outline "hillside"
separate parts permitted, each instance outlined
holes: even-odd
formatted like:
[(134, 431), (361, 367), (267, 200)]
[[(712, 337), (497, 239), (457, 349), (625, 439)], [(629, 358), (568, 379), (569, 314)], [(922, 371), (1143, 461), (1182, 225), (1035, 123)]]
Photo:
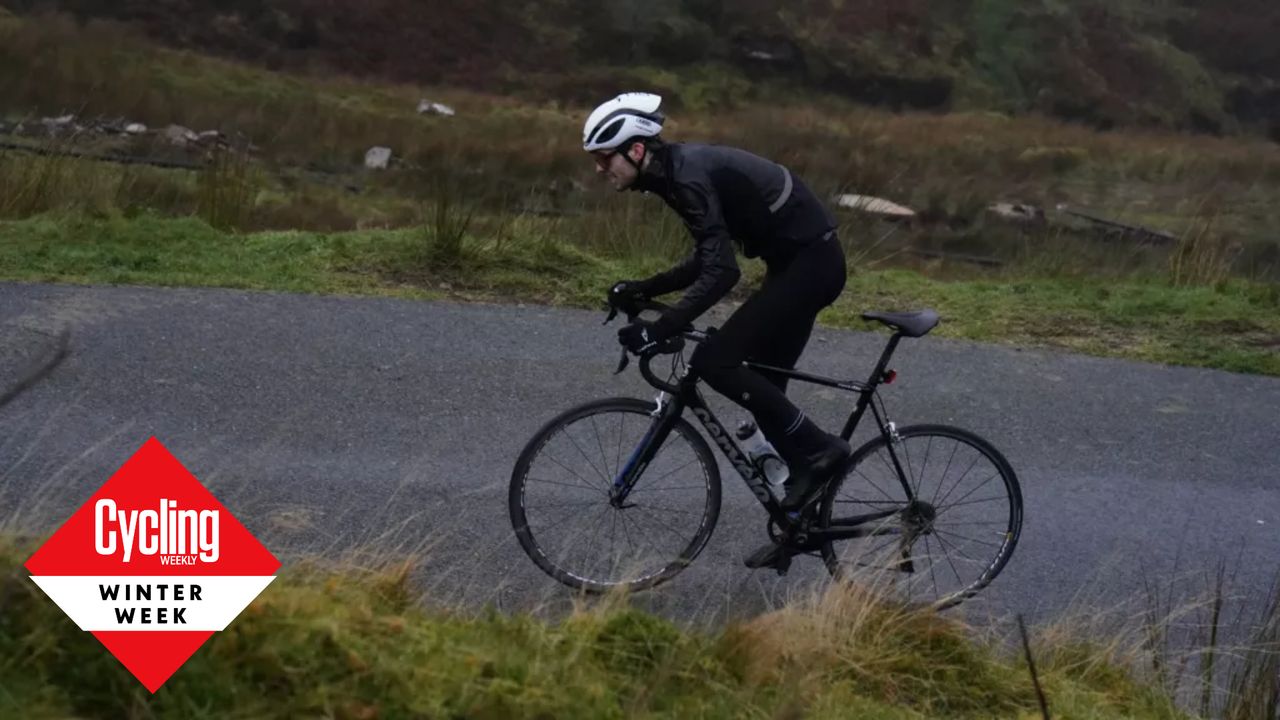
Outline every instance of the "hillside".
[(171, 45), (245, 59), (270, 68), (370, 76), (401, 82), (444, 84), (585, 104), (629, 86), (661, 89), (677, 104), (724, 106), (745, 99), (826, 92), (892, 108), (987, 109), (1013, 113), (1037, 112), (1101, 127), (1148, 126), (1203, 132), (1264, 132), (1280, 140), (1280, 6), (1268, 0), (1195, 3), (1190, 0), (1032, 0), (946, 0), (803, 0), (787, 3), (765, 0), (548, 0), (531, 5), (491, 0), (449, 3), (382, 0), (358, 3), (329, 0), (147, 0), (2, 0), (13, 11), (60, 9), (84, 19), (107, 18), (126, 22)]

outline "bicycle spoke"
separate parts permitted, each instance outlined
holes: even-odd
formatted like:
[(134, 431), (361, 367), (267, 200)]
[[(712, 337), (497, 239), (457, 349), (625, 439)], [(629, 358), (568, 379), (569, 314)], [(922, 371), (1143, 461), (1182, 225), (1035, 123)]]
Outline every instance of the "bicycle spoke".
[[(952, 545), (958, 555), (973, 564), (984, 568), (989, 567), (991, 561), (979, 560), (970, 556), (961, 549), (959, 545)], [(939, 534), (939, 540), (941, 540), (941, 536)], [(936, 529), (934, 534), (937, 534)]]
[(611, 515), (610, 522), (609, 562), (610, 566), (616, 565), (617, 557), (615, 550), (616, 531), (617, 517), (618, 513), (616, 512)]
[(914, 494), (918, 497), (921, 486), (923, 488), (923, 481), (926, 476), (927, 465), (932, 444), (933, 436), (929, 436), (920, 475), (920, 484), (916, 486)]
[(702, 511), (695, 511), (684, 509), (672, 508), (667, 506), (657, 505), (646, 502), (637, 502), (634, 507), (661, 510), (681, 514), (700, 516), (705, 513)]
[(534, 505), (524, 505), (525, 510), (550, 508), (557, 507), (569, 507), (594, 506), (599, 503), (587, 502), (573, 502), (571, 503), (550, 503)]
[[(571, 517), (580, 513), (576, 509), (571, 509), (557, 516), (555, 521), (551, 523), (537, 526), (544, 530), (556, 527), (561, 526), (564, 521)], [(530, 519), (526, 516), (526, 524), (532, 532), (534, 526), (534, 521)]]
[(925, 542), (926, 554), (929, 558), (928, 564), (930, 576), (934, 591), (934, 597), (940, 596), (939, 594), (932, 556), (929, 543), (929, 538), (926, 534), (924, 538)]
[[(995, 474), (988, 478), (977, 486), (966, 493), (955, 502), (948, 505), (940, 505), (940, 507), (951, 508), (964, 504), (963, 501), (975, 492), (983, 487), (993, 479), (999, 476), (999, 470)], [(939, 510), (939, 514), (944, 511)]]
[(597, 487), (571, 483), (567, 483), (539, 478), (535, 478), (529, 477), (527, 481), (568, 487), (576, 490), (581, 489), (585, 489), (589, 490), (593, 493), (598, 493), (607, 498), (608, 493)]
[(908, 439), (906, 437), (898, 444), (901, 449), (902, 456), (899, 460), (900, 465), (904, 464), (902, 459), (905, 459), (905, 467), (907, 483), (912, 497), (914, 500), (917, 485), (912, 461), (910, 456)]
[[(601, 491), (601, 489), (588, 481), (576, 472), (561, 462), (553, 455), (552, 456), (549, 452), (545, 454), (547, 458), (582, 482), (583, 486), (594, 490)], [(606, 488), (608, 485), (606, 482)]]
[(873, 481), (864, 474), (855, 466), (854, 471), (855, 472), (870, 484), (878, 491), (892, 502), (902, 502), (882, 489)]
[(1000, 544), (969, 537), (955, 532), (939, 530), (935, 528), (935, 533), (942, 534), (962, 539), (974, 543), (996, 548), (1000, 548), (1002, 545)]
[[(657, 548), (648, 541), (647, 537), (640, 535), (640, 542), (648, 548), (656, 556), (661, 557), (663, 555), (662, 551)], [(620, 513), (620, 518), (624, 525), (629, 521), (634, 523), (634, 520), (630, 520), (625, 513)], [(640, 529), (637, 523), (637, 530)]]
[(939, 534), (936, 538), (942, 549), (946, 558), (948, 564), (951, 568), (958, 582), (959, 582), (963, 585), (965, 584), (954, 564), (952, 561), (945, 542)]
[(999, 496), (984, 498), (951, 504), (942, 509), (938, 510), (938, 517), (953, 508), (968, 505), (976, 504), (986, 502), (1008, 502), (1008, 496)]
[(607, 486), (609, 479), (599, 468), (598, 469), (578, 443), (576, 439), (569, 433), (567, 427), (560, 433), (568, 437), (578, 451), (597, 474), (599, 474)]
[(964, 479), (977, 463), (983, 456), (980, 455), (974, 458), (970, 465), (951, 488), (937, 504), (941, 504), (945, 502), (956, 489), (962, 484)]
[(631, 537), (628, 525), (627, 525), (625, 516), (619, 515), (618, 517), (621, 522), (623, 529), (624, 535), (627, 541), (628, 545), (632, 550), (634, 555), (635, 547), (636, 547)]
[(889, 540), (875, 547), (870, 550), (859, 553), (859, 557), (871, 557), (873, 561), (876, 554), (892, 545), (896, 545), (900, 543), (900, 539), (898, 536), (894, 536)]
[(698, 458), (695, 457), (682, 465), (656, 478), (653, 482), (658, 482), (698, 461)]
[[(878, 450), (875, 455), (880, 458), (892, 478), (902, 479), (899, 473), (891, 462), (893, 456), (890, 451), (882, 455)], [(885, 445), (886, 452), (889, 446)]]
[(637, 504), (634, 509), (640, 510), (642, 514), (650, 518), (658, 525), (665, 529), (675, 537), (679, 541), (683, 542), (683, 533), (673, 528), (665, 522), (661, 520), (655, 515), (649, 512), (647, 512), (645, 507)]
[[(601, 439), (598, 426), (596, 424), (594, 416), (587, 416), (590, 422), (597, 440), (597, 445), (601, 454), (601, 464), (606, 470), (608, 469), (607, 460), (607, 454), (604, 449), (603, 443)], [(606, 476), (606, 479), (617, 477), (616, 468), (615, 471)]]
[(621, 452), (622, 442), (624, 435), (624, 424), (628, 413), (618, 413), (619, 419), (618, 442), (615, 459), (615, 470), (614, 477), (616, 478), (621, 468)]
[(940, 476), (938, 487), (930, 501), (930, 503), (936, 505), (938, 497), (942, 489), (945, 485), (945, 479), (954, 458), (960, 447), (960, 443), (956, 441), (951, 455), (948, 459), (947, 464), (941, 477)]
[(608, 516), (611, 508), (606, 507), (601, 513), (593, 527), (594, 529), (591, 537), (591, 541), (584, 546), (584, 549), (593, 549), (596, 545), (596, 540), (599, 536), (599, 532), (604, 522), (604, 518)]
[(934, 527), (940, 525), (944, 525), (947, 527), (976, 525), (991, 525), (1006, 526), (1007, 522), (1003, 520), (979, 521), (948, 522), (944, 523), (938, 523), (935, 517)]

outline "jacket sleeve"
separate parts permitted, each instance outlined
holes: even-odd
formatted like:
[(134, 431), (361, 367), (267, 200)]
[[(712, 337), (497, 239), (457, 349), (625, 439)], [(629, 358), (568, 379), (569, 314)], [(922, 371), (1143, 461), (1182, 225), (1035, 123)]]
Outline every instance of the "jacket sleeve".
[(645, 293), (651, 297), (655, 297), (686, 288), (693, 284), (699, 275), (700, 265), (698, 255), (696, 251), (680, 263), (667, 271), (655, 275), (643, 281)]
[(730, 291), (739, 279), (741, 274), (736, 261), (733, 243), (722, 215), (718, 198), (707, 182), (690, 182), (677, 185), (673, 199), (696, 243), (694, 254), (686, 261), (669, 273), (675, 279), (682, 279), (680, 272), (693, 278), (692, 283), (681, 300), (658, 321), (667, 332), (676, 332), (710, 308)]

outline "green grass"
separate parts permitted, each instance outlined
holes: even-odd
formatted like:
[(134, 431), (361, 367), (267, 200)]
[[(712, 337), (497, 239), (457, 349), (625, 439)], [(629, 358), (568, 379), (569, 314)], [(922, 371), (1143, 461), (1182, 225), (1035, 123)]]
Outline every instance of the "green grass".
[[(562, 240), (560, 230), (535, 221), (476, 218), (461, 243), (439, 245), (440, 228), (324, 233), (292, 231), (237, 234), (218, 231), (197, 218), (169, 219), (143, 214), (133, 218), (50, 214), (0, 224), (0, 280), (219, 287), (314, 293), (361, 294), (531, 302), (587, 308), (599, 307), (604, 290), (616, 279), (642, 276), (662, 268), (666, 262), (636, 246), (624, 246), (612, 254), (603, 246), (588, 251)], [(855, 271), (842, 298), (820, 320), (835, 327), (863, 328), (859, 313), (868, 309), (890, 310), (935, 307), (943, 317), (939, 336), (1069, 350), (1093, 354), (1280, 376), (1280, 287), (1231, 279), (1212, 286), (1176, 287), (1164, 278), (1011, 277), (970, 273), (961, 279), (935, 279), (914, 270)], [(747, 276), (734, 295), (740, 299), (759, 280), (759, 263), (744, 260)]]
[[(959, 623), (878, 600), (855, 587), (838, 587), (713, 634), (687, 631), (612, 599), (553, 623), (525, 615), (447, 612), (420, 604), (408, 583), (409, 566), (372, 571), (294, 563), (223, 632), (215, 634), (153, 697), (88, 634), (80, 631), (26, 577), (20, 565), (27, 552), (4, 540), (0, 549), (0, 667), (0, 716), (114, 718), (405, 718), (409, 717), (524, 718), (764, 718), (789, 717), (885, 719), (1037, 717), (1030, 679), (1019, 656), (978, 641)], [(1043, 679), (1056, 718), (1182, 718), (1169, 699), (1129, 678), (1125, 671), (1092, 654), (1085, 663), (1061, 662), (1050, 651)]]

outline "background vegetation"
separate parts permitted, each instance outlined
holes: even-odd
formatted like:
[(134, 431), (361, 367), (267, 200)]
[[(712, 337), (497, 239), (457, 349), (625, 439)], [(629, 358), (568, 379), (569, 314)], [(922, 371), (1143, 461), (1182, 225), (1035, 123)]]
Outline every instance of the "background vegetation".
[[(295, 717), (376, 718), (391, 717), (556, 718), (684, 717), (1039, 718), (1031, 676), (1014, 645), (993, 634), (982, 640), (960, 622), (896, 604), (856, 586), (836, 586), (778, 610), (713, 633), (685, 630), (613, 598), (553, 623), (527, 616), (424, 608), (411, 586), (409, 564), (387, 562), (373, 571), (295, 563), (224, 631), (216, 634), (153, 697), (87, 633), (82, 632), (16, 568), (0, 578), (0, 714), (33, 718)], [(1187, 718), (1154, 683), (1132, 679), (1134, 648), (1072, 639), (1048, 627), (1034, 639), (1042, 681), (1056, 719)], [(0, 556), (0, 567), (18, 567), (26, 552), (9, 539)]]
[[(1220, 133), (1246, 128), (1279, 133), (1280, 53), (1274, 40), (1280, 32), (1280, 9), (1267, 0), (1204, 3), (1187, 0), (957, 0), (805, 0), (783, 3), (772, 0), (553, 0), (517, 5), (489, 0), (430, 4), (406, 0), (342, 3), (325, 0), (173, 0), (164, 3), (106, 0), (5, 0), (10, 9), (58, 8), (80, 17), (128, 21), (164, 43), (248, 60), (273, 69), (340, 72), (413, 83), (437, 83), (587, 104), (626, 85), (646, 84), (664, 89), (676, 104), (721, 106), (776, 95), (830, 91), (848, 98), (900, 108), (1035, 111), (1106, 127), (1141, 124)], [(658, 77), (659, 69), (675, 71), (676, 76)]]

